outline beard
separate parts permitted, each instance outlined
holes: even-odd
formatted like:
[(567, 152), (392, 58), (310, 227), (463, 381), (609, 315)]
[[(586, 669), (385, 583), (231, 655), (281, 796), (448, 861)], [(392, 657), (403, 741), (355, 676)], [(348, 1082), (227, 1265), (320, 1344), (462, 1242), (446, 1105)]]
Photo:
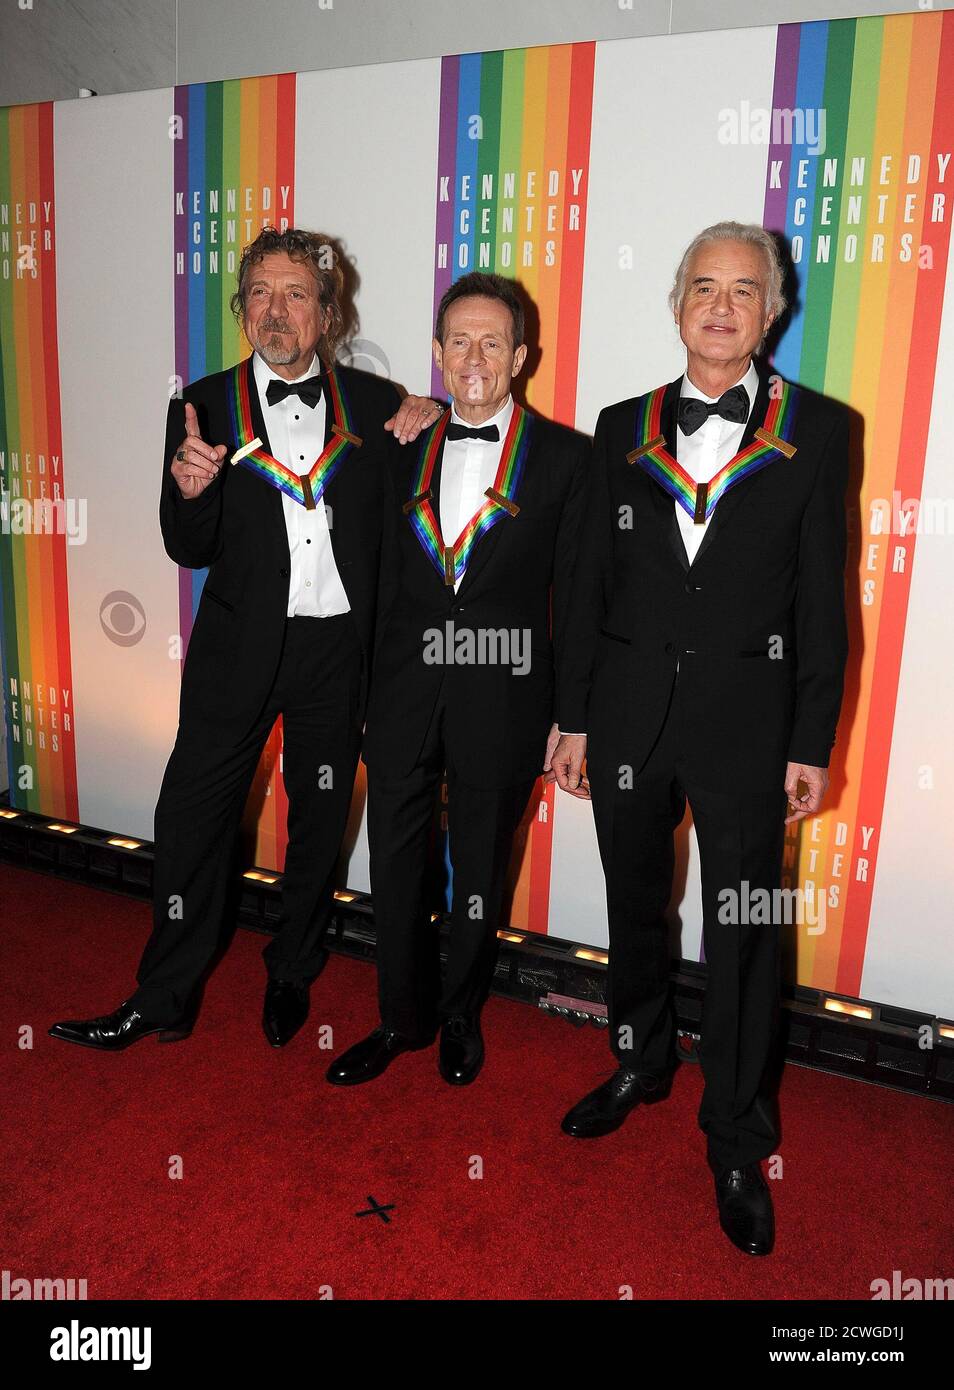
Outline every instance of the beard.
[(276, 322), (270, 322), (265, 326), (259, 326), (256, 347), (261, 356), (268, 364), (286, 366), (295, 362), (300, 354), (300, 346), (297, 338), (281, 332), (287, 325)]

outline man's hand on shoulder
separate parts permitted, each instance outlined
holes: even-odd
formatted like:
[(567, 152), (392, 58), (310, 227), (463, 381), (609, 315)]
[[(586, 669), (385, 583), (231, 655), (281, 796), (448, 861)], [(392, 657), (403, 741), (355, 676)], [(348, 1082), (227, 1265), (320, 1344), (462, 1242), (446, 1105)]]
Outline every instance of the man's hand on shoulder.
[(171, 466), (171, 473), (176, 482), (182, 497), (187, 500), (194, 500), (207, 488), (217, 475), (228, 450), (226, 445), (209, 446), (202, 439), (195, 408), (191, 403), (185, 402), (185, 420), (186, 436), (177, 450)]
[(393, 431), (395, 437), (402, 445), (414, 441), (423, 430), (434, 424), (441, 414), (444, 408), (430, 398), (411, 395), (406, 395), (397, 412), (385, 422), (384, 429)]

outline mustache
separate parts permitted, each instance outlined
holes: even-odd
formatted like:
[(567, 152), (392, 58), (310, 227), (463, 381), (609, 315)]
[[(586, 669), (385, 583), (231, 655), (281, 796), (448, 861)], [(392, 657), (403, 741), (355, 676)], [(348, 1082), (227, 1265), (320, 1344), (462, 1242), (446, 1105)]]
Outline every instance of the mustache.
[(286, 320), (267, 318), (259, 324), (259, 331), (264, 332), (274, 331), (281, 332), (290, 332), (291, 330)]

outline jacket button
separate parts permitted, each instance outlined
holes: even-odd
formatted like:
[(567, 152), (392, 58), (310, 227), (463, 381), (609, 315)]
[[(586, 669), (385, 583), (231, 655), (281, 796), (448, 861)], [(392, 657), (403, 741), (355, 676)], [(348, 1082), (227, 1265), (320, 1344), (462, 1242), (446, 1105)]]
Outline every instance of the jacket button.
[(667, 642), (665, 646), (665, 650), (666, 654), (674, 654), (675, 650), (676, 650), (675, 645), (671, 642)]
[(685, 592), (690, 594), (701, 591), (701, 586), (689, 581), (687, 581), (685, 585)]
[(289, 571), (286, 567), (279, 570), (280, 577), (284, 578), (289, 577)]

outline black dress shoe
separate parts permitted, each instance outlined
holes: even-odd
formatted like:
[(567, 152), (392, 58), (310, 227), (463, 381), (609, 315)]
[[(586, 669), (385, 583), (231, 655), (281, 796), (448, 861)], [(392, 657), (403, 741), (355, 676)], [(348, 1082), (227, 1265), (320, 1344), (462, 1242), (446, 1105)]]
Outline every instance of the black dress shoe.
[(310, 985), (270, 979), (267, 983), (264, 1000), (262, 1024), (265, 1035), (272, 1047), (280, 1048), (286, 1045), (302, 1027), (308, 1016)]
[(404, 1052), (422, 1049), (429, 1046), (432, 1039), (410, 1039), (380, 1027), (366, 1038), (352, 1047), (332, 1063), (326, 1074), (326, 1079), (333, 1085), (352, 1085), (369, 1081), (382, 1074), (396, 1057)]
[(601, 1137), (618, 1129), (631, 1111), (640, 1103), (647, 1104), (666, 1098), (670, 1092), (672, 1075), (656, 1078), (621, 1067), (611, 1078), (585, 1097), (566, 1114), (561, 1125), (562, 1131), (574, 1137), (590, 1138)]
[(172, 1042), (187, 1038), (192, 1032), (194, 1019), (184, 1019), (173, 1025), (159, 1025), (146, 1021), (130, 1003), (124, 1002), (117, 1010), (108, 1015), (87, 1020), (57, 1022), (49, 1030), (49, 1036), (104, 1051), (120, 1051), (149, 1035), (158, 1033), (160, 1042)]
[(456, 1015), (444, 1021), (441, 1027), (439, 1050), (439, 1070), (444, 1080), (453, 1085), (467, 1085), (474, 1081), (483, 1064), (485, 1054), (483, 1041), (477, 1019)]
[(766, 1255), (771, 1252), (774, 1242), (774, 1215), (771, 1195), (758, 1163), (753, 1163), (737, 1169), (727, 1170), (715, 1176), (716, 1194), (721, 1228), (730, 1240), (742, 1251), (751, 1255)]

